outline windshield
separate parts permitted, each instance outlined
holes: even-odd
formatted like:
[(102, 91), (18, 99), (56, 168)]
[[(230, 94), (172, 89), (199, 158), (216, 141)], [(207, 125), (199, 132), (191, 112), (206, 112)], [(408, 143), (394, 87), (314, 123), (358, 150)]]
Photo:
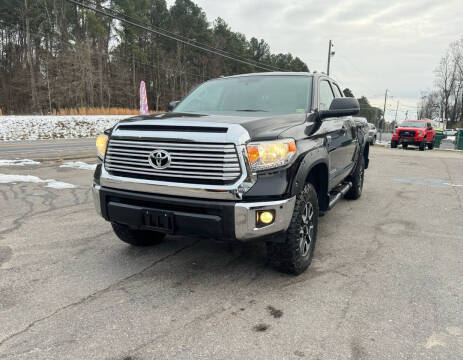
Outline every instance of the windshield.
[(258, 75), (260, 76), (248, 76), (218, 79), (206, 82), (193, 91), (175, 108), (174, 112), (181, 112), (211, 114), (220, 114), (248, 116), (261, 116), (265, 114), (283, 114), (304, 113), (308, 111), (311, 92), (312, 76)]
[(405, 127), (420, 128), (424, 128), (426, 127), (426, 123), (423, 121), (405, 121), (399, 126), (401, 127)]

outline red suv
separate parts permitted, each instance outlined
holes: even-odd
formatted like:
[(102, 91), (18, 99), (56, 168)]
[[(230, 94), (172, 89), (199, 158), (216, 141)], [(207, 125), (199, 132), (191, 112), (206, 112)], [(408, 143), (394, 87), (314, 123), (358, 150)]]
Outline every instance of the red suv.
[(428, 149), (433, 149), (433, 143), (435, 134), (435, 130), (433, 130), (431, 122), (428, 120), (410, 120), (403, 122), (400, 126), (396, 128), (391, 141), (391, 148), (396, 148), (400, 143), (405, 150), (409, 145), (419, 146), (419, 150), (423, 151), (427, 145)]

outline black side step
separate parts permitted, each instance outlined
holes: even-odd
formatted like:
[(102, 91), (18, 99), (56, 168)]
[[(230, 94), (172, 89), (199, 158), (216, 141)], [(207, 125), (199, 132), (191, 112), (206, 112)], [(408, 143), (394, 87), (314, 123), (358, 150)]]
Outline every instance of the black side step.
[(332, 209), (337, 202), (350, 190), (352, 186), (352, 182), (348, 182), (342, 184), (338, 186), (330, 193), (329, 208), (330, 209)]

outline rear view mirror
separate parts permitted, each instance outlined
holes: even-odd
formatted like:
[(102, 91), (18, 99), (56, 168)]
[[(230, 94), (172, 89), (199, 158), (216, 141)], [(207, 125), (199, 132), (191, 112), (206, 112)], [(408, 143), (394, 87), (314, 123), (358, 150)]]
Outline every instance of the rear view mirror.
[(321, 119), (331, 117), (337, 117), (355, 115), (359, 113), (360, 107), (357, 99), (348, 97), (343, 98), (334, 98), (331, 103), (329, 110), (325, 110), (319, 111), (319, 115)]
[(168, 112), (170, 112), (174, 110), (176, 106), (181, 102), (179, 101), (172, 101), (168, 104), (167, 111)]

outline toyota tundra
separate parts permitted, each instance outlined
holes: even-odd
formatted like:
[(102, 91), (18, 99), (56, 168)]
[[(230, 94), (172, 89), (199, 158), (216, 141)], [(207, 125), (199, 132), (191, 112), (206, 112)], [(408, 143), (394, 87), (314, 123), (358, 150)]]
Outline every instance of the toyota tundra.
[(285, 73), (238, 74), (207, 81), (195, 89), (180, 102), (172, 102), (167, 113), (133, 117), (120, 122), (97, 138), (98, 165), (94, 174), (93, 192), (96, 209), (103, 218), (110, 222), (115, 233), (122, 241), (139, 247), (160, 242), (168, 234), (193, 235), (227, 241), (262, 241), (266, 243), (269, 262), (281, 271), (298, 274), (307, 269), (312, 260), (317, 236), (319, 216), (332, 208), (343, 197), (356, 200), (362, 193), (364, 173), (369, 161), (368, 125), (365, 119), (354, 117), (359, 111), (358, 100), (344, 96), (337, 82), (322, 73)]

